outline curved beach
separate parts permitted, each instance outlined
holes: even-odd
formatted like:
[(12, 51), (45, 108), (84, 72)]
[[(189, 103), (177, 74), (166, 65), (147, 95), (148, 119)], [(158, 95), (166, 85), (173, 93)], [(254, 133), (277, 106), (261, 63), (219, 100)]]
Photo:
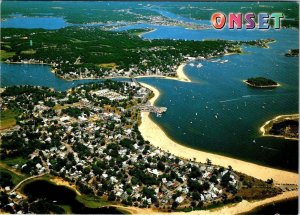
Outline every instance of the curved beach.
[[(140, 131), (145, 140), (147, 140), (153, 145), (171, 153), (177, 156), (187, 159), (195, 159), (199, 162), (206, 162), (207, 158), (211, 160), (213, 164), (223, 166), (227, 166), (231, 165), (235, 171), (241, 172), (259, 179), (264, 180), (269, 179), (273, 177), (274, 183), (285, 184), (298, 184), (298, 174), (291, 172), (268, 167), (244, 161), (237, 159), (231, 158), (216, 154), (201, 151), (190, 148), (186, 146), (181, 145), (169, 138), (163, 130), (156, 124), (150, 119), (149, 114), (144, 112), (142, 115), (142, 122), (139, 128)], [(298, 196), (298, 191), (290, 191), (274, 197), (259, 201), (252, 202), (244, 201), (238, 204), (239, 205), (233, 208), (229, 206), (222, 207), (218, 213), (235, 213), (244, 212), (252, 210), (256, 207), (272, 202)], [(154, 104), (156, 100), (159, 96), (159, 91), (155, 88), (147, 84), (141, 83), (143, 86), (148, 88), (153, 91), (155, 95), (150, 101), (151, 104)], [(229, 209), (223, 212), (224, 207), (225, 208)], [(203, 213), (207, 214), (207, 210)]]
[(172, 77), (161, 75), (144, 75), (136, 76), (135, 78), (139, 79), (142, 78), (147, 78), (151, 77), (167, 79), (180, 81), (185, 82), (193, 82), (185, 75), (184, 70), (184, 68), (186, 64), (187, 63), (183, 63), (179, 65), (176, 71), (176, 73), (177, 77)]
[(178, 79), (181, 81), (186, 82), (191, 82), (191, 80), (185, 75), (184, 70), (184, 66), (187, 64), (183, 63), (179, 65), (176, 71)]

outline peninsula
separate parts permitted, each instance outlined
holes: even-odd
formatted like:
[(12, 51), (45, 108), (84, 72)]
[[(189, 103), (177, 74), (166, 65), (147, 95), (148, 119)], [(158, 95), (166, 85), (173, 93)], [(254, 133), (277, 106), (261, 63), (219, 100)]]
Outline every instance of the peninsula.
[(151, 29), (133, 30), (122, 32), (105, 31), (101, 29), (93, 27), (67, 27), (62, 29), (52, 31), (39, 29), (2, 29), (2, 33), (1, 60), (7, 63), (34, 64), (45, 64), (50, 65), (53, 73), (66, 80), (94, 79), (120, 77), (152, 76), (177, 77), (177, 68), (183, 63), (199, 59), (208, 58), (227, 55), (241, 52), (241, 46), (244, 45), (256, 46), (264, 48), (267, 44), (275, 40), (268, 39), (251, 41), (238, 41), (216, 40), (194, 41), (162, 39), (157, 39), (149, 40), (140, 38), (137, 34), (148, 31)]
[[(82, 194), (103, 199), (113, 205), (121, 205), (139, 208), (149, 208), (161, 212), (181, 210), (200, 209), (221, 204), (235, 203), (244, 200), (262, 199), (275, 196), (282, 193), (284, 189), (273, 185), (272, 177), (278, 181), (276, 174), (257, 179), (242, 172), (233, 160), (219, 162), (217, 156), (213, 157), (207, 155), (191, 157), (195, 153), (189, 153), (189, 158), (171, 150), (160, 147), (168, 143), (163, 138), (148, 142), (148, 136), (144, 132), (145, 125), (144, 118), (147, 111), (143, 107), (153, 92), (135, 82), (116, 82), (108, 80), (101, 83), (92, 83), (79, 86), (71, 89), (67, 92), (61, 92), (43, 87), (21, 86), (7, 87), (1, 94), (3, 104), (0, 111), (16, 110), (16, 124), (1, 131), (2, 138), (1, 151), (1, 168), (7, 171), (20, 181), (18, 185), (9, 176), (5, 175), (5, 179), (1, 185), (2, 195), (6, 198), (7, 203), (1, 210), (17, 213), (26, 213), (35, 212), (33, 207), (23, 207), (34, 204), (41, 199), (28, 199), (21, 194), (22, 182), (44, 176), (54, 176), (63, 179), (76, 188)], [(285, 181), (294, 182), (292, 173), (287, 173)], [(40, 203), (48, 205), (57, 206), (54, 202)], [(199, 162), (199, 157), (209, 159)], [(268, 174), (269, 170), (256, 172)], [(157, 98), (157, 92), (151, 101)], [(159, 138), (160, 133), (154, 134)], [(141, 128), (137, 126), (142, 122)]]
[(282, 115), (275, 117), (275, 118), (268, 121), (260, 128), (260, 130), (263, 136), (271, 136), (288, 139), (292, 139), (299, 140), (299, 132), (298, 134), (299, 126), (299, 114), (293, 114), (289, 115)]

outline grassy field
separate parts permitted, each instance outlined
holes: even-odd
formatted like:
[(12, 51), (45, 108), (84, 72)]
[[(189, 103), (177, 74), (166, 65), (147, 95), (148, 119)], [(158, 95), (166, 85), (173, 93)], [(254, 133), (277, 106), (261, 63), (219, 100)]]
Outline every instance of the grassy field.
[(18, 184), (20, 182), (26, 178), (26, 176), (24, 175), (19, 174), (21, 175), (19, 175), (13, 172), (1, 165), (0, 167), (0, 171), (8, 173), (12, 176), (12, 181), (14, 186)]
[(5, 61), (6, 59), (15, 55), (15, 52), (7, 52), (4, 50), (0, 50), (0, 59), (1, 61)]
[(16, 111), (8, 110), (4, 110), (6, 111), (1, 111), (0, 114), (0, 130), (6, 129), (11, 127), (15, 125), (16, 125), (16, 119), (15, 119), (18, 114)]
[(31, 50), (27, 50), (21, 51), (21, 54), (24, 54), (31, 55), (36, 53), (36, 50), (30, 49)]
[(81, 196), (77, 195), (76, 198), (79, 202), (83, 203), (86, 207), (95, 208), (103, 207), (104, 206), (108, 206), (112, 205), (111, 203), (107, 201), (102, 198), (95, 196), (90, 196), (82, 194)]
[(99, 66), (103, 68), (116, 69), (118, 67), (116, 63), (102, 63), (104, 64), (99, 64)]
[(14, 157), (16, 158), (11, 158), (2, 160), (0, 161), (6, 165), (11, 167), (17, 164), (20, 166), (21, 166), (27, 162), (27, 159), (26, 159), (22, 157)]

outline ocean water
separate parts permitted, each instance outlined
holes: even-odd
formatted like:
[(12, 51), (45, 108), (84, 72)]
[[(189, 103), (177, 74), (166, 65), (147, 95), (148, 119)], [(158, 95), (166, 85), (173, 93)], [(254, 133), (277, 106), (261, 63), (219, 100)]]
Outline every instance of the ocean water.
[[(191, 30), (180, 27), (170, 26), (158, 26), (145, 23), (134, 25), (130, 25), (118, 29), (119, 31), (128, 29), (150, 27), (158, 30), (142, 35), (148, 39), (175, 39), (196, 40), (215, 39), (238, 40), (250, 40), (272, 38), (277, 41), (271, 44), (269, 49), (253, 47), (243, 47), (244, 54), (227, 56), (208, 60), (192, 62), (194, 66), (189, 63), (185, 68), (185, 72), (194, 82), (187, 83), (170, 80), (164, 80), (156, 78), (143, 78), (141, 81), (152, 85), (160, 90), (161, 95), (155, 104), (167, 107), (168, 111), (159, 118), (154, 115), (150, 116), (167, 134), (171, 138), (182, 144), (201, 150), (220, 154), (269, 166), (298, 171), (298, 142), (270, 137), (262, 137), (258, 128), (266, 121), (280, 114), (298, 113), (298, 84), (299, 75), (298, 58), (290, 58), (283, 56), (288, 50), (299, 46), (298, 35), (299, 31), (295, 29), (267, 30), (263, 31), (257, 30), (248, 31), (244, 30), (236, 30), (232, 31), (225, 29), (220, 31), (212, 30)], [(51, 87), (60, 90), (64, 90), (81, 83), (89, 82), (90, 80), (72, 82), (62, 80), (49, 72), (49, 66), (1, 64), (1, 86), (7, 86), (23, 84), (40, 85)], [(255, 76), (265, 76), (278, 82), (283, 86), (275, 89), (254, 89), (243, 84), (242, 80)], [(208, 20), (196, 21), (185, 17), (181, 17), (165, 10), (154, 9), (167, 18), (200, 24), (207, 24)]]

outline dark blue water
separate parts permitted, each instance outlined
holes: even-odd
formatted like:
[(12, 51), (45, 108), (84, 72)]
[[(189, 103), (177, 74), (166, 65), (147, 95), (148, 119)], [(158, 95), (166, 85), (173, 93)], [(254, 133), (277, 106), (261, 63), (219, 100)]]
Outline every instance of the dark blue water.
[[(298, 30), (294, 29), (269, 30), (265, 31), (255, 30), (250, 31), (242, 30), (189, 30), (181, 27), (167, 26), (155, 26), (148, 24), (140, 24), (118, 29), (123, 30), (135, 28), (154, 27), (156, 31), (144, 34), (144, 38), (153, 39), (161, 38), (195, 40), (212, 39), (243, 40), (251, 40), (267, 38), (272, 38), (277, 40), (271, 44), (269, 49), (249, 47), (243, 47), (245, 54), (228, 56), (211, 60), (192, 62), (199, 67), (187, 65), (185, 69), (187, 75), (192, 79), (194, 83), (186, 83), (170, 80), (165, 80), (153, 78), (145, 78), (140, 80), (158, 88), (162, 92), (156, 105), (165, 106), (169, 109), (161, 118), (157, 118), (153, 115), (151, 116), (171, 138), (176, 140), (180, 143), (197, 149), (221, 154), (270, 166), (298, 171), (298, 142), (269, 137), (260, 137), (259, 128), (265, 121), (282, 114), (298, 113), (298, 58), (290, 58), (283, 56), (288, 50), (299, 46), (298, 37)], [(69, 82), (60, 79), (49, 72), (49, 67), (36, 65), (12, 65), (2, 64), (1, 73), (1, 86), (7, 86), (18, 84), (25, 84), (49, 86), (59, 90), (63, 90), (88, 81)], [(279, 82), (282, 86), (275, 89), (253, 89), (243, 84), (242, 80), (255, 76), (263, 76)], [(172, 19), (181, 20), (180, 16), (164, 11), (159, 11), (163, 15)], [(185, 22), (191, 22), (189, 18), (181, 18)]]
[(298, 205), (299, 205), (298, 201), (298, 197), (293, 199), (277, 202), (275, 202), (262, 207), (257, 208), (248, 214), (259, 215), (264, 214), (264, 215), (284, 214), (299, 214), (299, 210)]
[(1, 87), (5, 86), (22, 85), (36, 85), (54, 88), (57, 90), (63, 91), (76, 86), (85, 83), (94, 82), (97, 80), (89, 80), (67, 81), (59, 78), (50, 72), (50, 66), (43, 65), (21, 64), (12, 64), (0, 63), (1, 77)]
[(33, 201), (37, 199), (43, 199), (47, 201), (52, 204), (61, 205), (67, 205), (71, 207), (72, 213), (77, 214), (123, 214), (114, 207), (110, 207), (92, 208), (86, 207), (83, 203), (79, 202), (76, 198), (77, 195), (75, 191), (68, 188), (68, 187), (56, 185), (45, 180), (35, 180), (26, 184), (21, 190)]

